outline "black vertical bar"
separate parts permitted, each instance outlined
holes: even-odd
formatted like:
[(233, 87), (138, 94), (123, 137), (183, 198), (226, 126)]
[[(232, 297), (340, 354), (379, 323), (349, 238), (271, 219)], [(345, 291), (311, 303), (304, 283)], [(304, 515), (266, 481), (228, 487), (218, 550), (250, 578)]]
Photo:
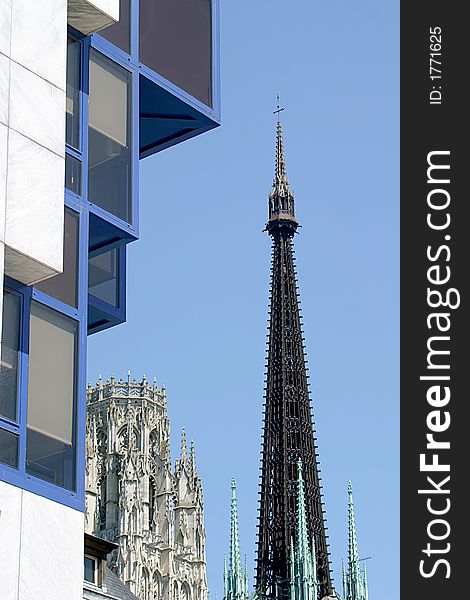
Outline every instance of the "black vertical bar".
[(470, 89), (469, 48), (469, 26), (464, 14), (465, 2), (422, 1), (401, 3), (401, 561), (401, 597), (438, 600), (469, 595), (467, 556), (470, 537), (470, 499), (468, 493), (470, 445), (468, 409), (470, 397), (466, 380), (470, 370), (468, 300), (469, 217), (470, 198), (467, 179), (470, 172), (469, 133), (469, 104), (464, 90)]

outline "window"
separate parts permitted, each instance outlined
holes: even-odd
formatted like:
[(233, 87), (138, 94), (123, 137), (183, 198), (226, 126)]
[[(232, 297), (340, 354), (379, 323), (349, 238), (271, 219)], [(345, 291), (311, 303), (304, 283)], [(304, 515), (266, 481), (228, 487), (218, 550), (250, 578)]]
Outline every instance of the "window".
[(85, 556), (84, 559), (84, 580), (90, 583), (97, 584), (97, 579), (96, 575), (97, 569), (97, 560), (91, 557)]
[(115, 307), (119, 306), (119, 254), (118, 249), (112, 249), (89, 259), (89, 293), (95, 297)]
[(79, 242), (79, 215), (75, 212), (67, 207), (65, 207), (64, 222), (64, 266), (63, 273), (52, 277), (36, 285), (37, 289), (57, 299), (66, 304), (74, 307), (78, 307), (78, 264)]
[(7, 430), (0, 428), (0, 462), (16, 469), (18, 468), (19, 444), (19, 436)]
[(128, 54), (130, 54), (130, 10), (131, 0), (120, 0), (120, 6), (119, 21), (116, 23), (100, 31), (99, 34), (121, 49)]
[(76, 461), (75, 440), (75, 421), (77, 353), (78, 322), (33, 301), (31, 307), (29, 351), (28, 406), (27, 420), (26, 467), (27, 472), (39, 478), (70, 490), (76, 489), (75, 465)]
[(18, 416), (18, 378), (20, 347), (20, 322), (21, 298), (17, 295), (4, 290), (3, 295), (3, 308), (1, 350), (0, 375), (0, 416), (16, 423)]
[(140, 0), (139, 57), (140, 61), (208, 106), (212, 106), (212, 11), (211, 0)]
[(82, 194), (81, 188), (81, 167), (82, 165), (80, 161), (69, 154), (66, 154), (65, 161), (65, 187), (73, 193), (79, 196)]
[(66, 143), (76, 149), (80, 149), (80, 42), (71, 37), (68, 37), (67, 44), (66, 91)]
[(131, 223), (131, 133), (130, 114), (131, 110), (130, 89), (131, 74), (93, 49), (90, 53), (89, 74), (89, 152), (88, 195), (89, 201), (126, 222)]

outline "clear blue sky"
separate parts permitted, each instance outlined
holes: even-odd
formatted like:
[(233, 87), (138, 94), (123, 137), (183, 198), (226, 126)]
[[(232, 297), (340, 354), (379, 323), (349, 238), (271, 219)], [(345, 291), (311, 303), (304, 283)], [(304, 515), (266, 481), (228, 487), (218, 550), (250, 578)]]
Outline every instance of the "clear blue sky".
[(144, 375), (166, 385), (172, 429), (172, 456), (175, 460), (182, 426), (196, 442), (197, 460), (205, 491), (208, 574), (212, 598), (222, 599), (223, 556), (229, 544), (230, 477), (237, 478), (242, 551), (247, 554), (253, 583), (270, 256), (270, 239), (263, 233), (274, 164), (275, 119), (272, 113), (277, 90), (281, 94), (288, 174), (295, 193), (297, 215), (302, 225), (295, 242), (299, 282), (335, 580), (340, 590), (341, 557), (347, 556), (347, 482), (353, 480), (361, 557), (371, 556), (368, 566), (371, 599), (394, 600), (398, 597), (399, 437), (398, 337), (399, 327), (399, 106), (399, 1), (347, 0), (243, 0), (222, 2), (222, 127), (141, 162), (141, 239), (128, 248), (128, 323), (89, 338), (89, 381), (94, 384), (99, 374), (124, 376), (129, 368), (137, 379)]

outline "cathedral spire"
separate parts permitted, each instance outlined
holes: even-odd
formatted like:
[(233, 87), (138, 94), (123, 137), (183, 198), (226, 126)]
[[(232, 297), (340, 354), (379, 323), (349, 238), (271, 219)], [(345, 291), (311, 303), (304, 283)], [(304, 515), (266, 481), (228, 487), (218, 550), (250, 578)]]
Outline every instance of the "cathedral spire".
[(355, 512), (352, 485), (349, 481), (348, 488), (348, 570), (346, 576), (346, 596), (345, 600), (368, 600), (368, 590), (366, 569), (365, 564), (361, 572), (357, 538)]
[[(273, 186), (269, 196), (269, 218), (266, 228), (272, 240), (272, 257), (268, 347), (263, 434), (262, 469), (260, 490), (256, 588), (259, 600), (285, 600), (291, 594), (292, 553), (306, 554), (302, 546), (307, 538), (312, 546), (310, 552), (317, 571), (311, 575), (317, 586), (319, 598), (327, 597), (332, 591), (325, 520), (319, 474), (318, 455), (314, 434), (307, 373), (293, 246), (293, 238), (298, 226), (294, 210), (294, 198), (287, 179), (282, 132), (279, 114), (282, 109), (277, 107), (276, 164)], [(302, 461), (302, 492), (305, 516), (299, 529), (298, 522), (298, 459)]]
[(269, 219), (267, 228), (270, 232), (270, 223), (282, 221), (283, 222), (291, 222), (291, 226), (295, 224), (294, 231), (298, 225), (295, 219), (294, 200), (294, 195), (289, 185), (286, 166), (283, 137), (280, 114), (284, 109), (279, 106), (279, 94), (277, 97), (277, 109), (273, 112), (277, 114), (276, 145), (275, 170), (272, 189), (269, 195)]
[(290, 600), (317, 600), (316, 564), (314, 543), (310, 546), (309, 541), (305, 503), (304, 485), (302, 471), (302, 462), (299, 457), (297, 465), (298, 471), (297, 519), (297, 533), (296, 531), (297, 543), (295, 552), (291, 541), (291, 596)]
[(224, 580), (224, 600), (248, 600), (248, 582), (246, 566), (242, 569), (239, 538), (238, 519), (236, 492), (236, 484), (234, 479), (232, 479), (231, 488), (232, 492), (231, 501), (231, 528), (230, 543), (229, 566), (228, 573), (225, 560), (224, 571), (225, 575)]

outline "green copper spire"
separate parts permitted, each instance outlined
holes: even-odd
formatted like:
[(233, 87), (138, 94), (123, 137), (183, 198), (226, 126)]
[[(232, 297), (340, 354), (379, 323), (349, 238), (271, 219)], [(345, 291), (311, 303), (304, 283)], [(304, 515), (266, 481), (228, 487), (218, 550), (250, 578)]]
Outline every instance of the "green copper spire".
[(248, 580), (246, 562), (244, 570), (242, 569), (240, 551), (237, 507), (235, 479), (232, 479), (231, 519), (230, 551), (229, 560), (229, 570), (227, 571), (226, 559), (224, 562), (224, 600), (248, 600)]
[(304, 487), (302, 472), (302, 462), (299, 458), (297, 465), (298, 465), (298, 470), (297, 521), (296, 534), (296, 545), (291, 539), (291, 559), (290, 572), (291, 580), (290, 584), (291, 594), (291, 600), (317, 600), (316, 563), (315, 548), (313, 542), (311, 548), (309, 544), (307, 523), (305, 506)]
[(349, 562), (348, 571), (345, 576), (345, 586), (343, 582), (345, 600), (368, 600), (368, 590), (367, 577), (365, 563), (361, 572), (357, 538), (355, 512), (354, 506), (352, 485), (349, 481), (348, 490), (348, 558)]

